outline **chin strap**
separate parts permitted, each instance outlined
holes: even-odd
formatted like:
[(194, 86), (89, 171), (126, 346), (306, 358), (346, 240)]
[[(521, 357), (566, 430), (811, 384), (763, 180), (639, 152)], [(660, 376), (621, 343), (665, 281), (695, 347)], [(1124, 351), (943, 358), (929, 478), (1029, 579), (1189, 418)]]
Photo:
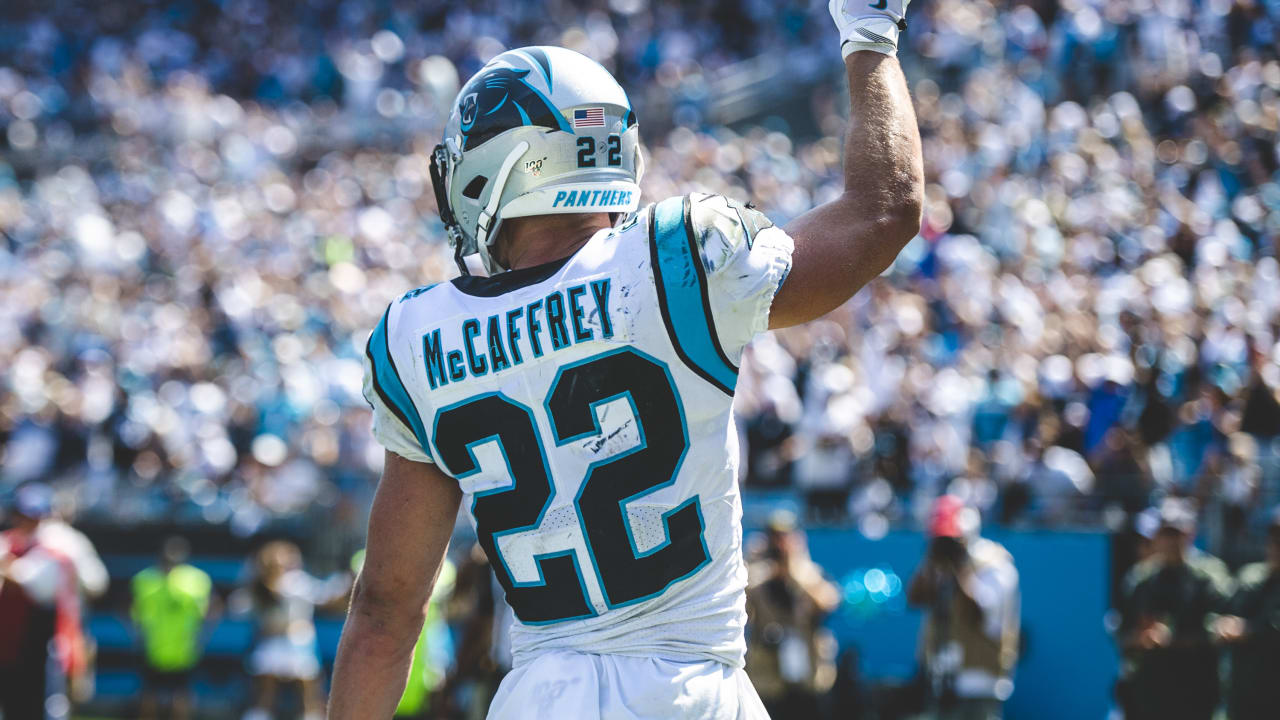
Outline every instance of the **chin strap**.
[(502, 269), (489, 252), (490, 238), (498, 223), (495, 222), (505, 185), (516, 163), (530, 147), (526, 141), (520, 141), (507, 156), (494, 180), (488, 203), (478, 217), (476, 233), (477, 249), (490, 272)]
[(459, 270), (462, 276), (468, 276), (471, 274), (466, 264), (464, 255), (463, 254), (463, 246), (460, 244), (454, 244), (454, 257), (455, 263)]
[(446, 179), (450, 165), (448, 148), (443, 144), (437, 144), (433, 150), (429, 168), (439, 214), (451, 244), (455, 250), (455, 261), (462, 275), (470, 275), (463, 257), (465, 237), (449, 205)]

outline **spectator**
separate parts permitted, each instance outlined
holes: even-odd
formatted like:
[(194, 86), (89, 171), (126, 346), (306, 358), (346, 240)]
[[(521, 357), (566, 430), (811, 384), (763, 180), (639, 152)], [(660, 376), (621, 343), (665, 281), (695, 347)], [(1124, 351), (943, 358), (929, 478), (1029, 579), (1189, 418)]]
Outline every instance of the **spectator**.
[(1227, 706), (1231, 720), (1262, 720), (1273, 717), (1280, 704), (1280, 684), (1275, 681), (1280, 675), (1280, 507), (1274, 509), (1267, 536), (1265, 561), (1245, 566), (1240, 570), (1238, 584), (1228, 606), (1229, 614), (1219, 618), (1215, 627), (1218, 638), (1230, 648), (1231, 657)]
[(173, 720), (185, 720), (192, 716), (192, 676), (202, 656), (201, 640), (202, 630), (211, 608), (211, 580), (205, 572), (185, 562), (189, 554), (189, 543), (182, 537), (170, 537), (164, 541), (157, 565), (143, 570), (133, 577), (131, 585), (133, 597), (131, 617), (142, 639), (143, 651), (143, 687), (139, 715), (146, 720), (159, 717), (158, 709), (163, 706)]
[(68, 560), (41, 543), (39, 527), (51, 511), (51, 492), (47, 486), (32, 483), (18, 489), (11, 510), (13, 528), (0, 534), (0, 713), (7, 718), (67, 718), (71, 704), (62, 687), (66, 678), (62, 662), (67, 647), (54, 639), (61, 634), (59, 625), (68, 594), (74, 594), (74, 576)]
[(244, 720), (266, 720), (273, 712), (280, 686), (298, 684), (302, 699), (304, 720), (317, 720), (323, 717), (324, 699), (313, 617), (316, 606), (331, 604), (344, 599), (350, 588), (350, 576), (344, 573), (336, 574), (325, 580), (316, 579), (302, 569), (300, 549), (290, 541), (271, 541), (257, 552), (253, 562), (253, 576), (248, 587), (238, 590), (232, 599), (233, 610), (239, 614), (251, 614), (255, 624), (255, 644), (248, 661), (248, 668), (255, 681), (255, 691), (252, 706), (244, 715)]
[(840, 603), (840, 591), (823, 577), (821, 568), (810, 559), (804, 535), (796, 526), (796, 517), (788, 511), (775, 511), (769, 519), (763, 545), (748, 562), (747, 610), (749, 626), (746, 669), (770, 716), (780, 718), (818, 717), (819, 698), (832, 688), (835, 678), (836, 642), (822, 622)]
[(102, 597), (108, 588), (109, 578), (107, 570), (90, 539), (75, 528), (56, 511), (40, 524), (38, 532), (40, 543), (70, 561), (76, 579), (77, 593), (74, 604), (65, 603), (63, 608), (76, 614), (74, 622), (66, 624), (69, 649), (66, 661), (68, 695), (73, 702), (88, 701), (94, 694), (96, 673), (95, 669), (96, 643), (84, 630), (86, 602)]
[(1027, 487), (1034, 510), (1034, 518), (1038, 526), (1061, 526), (1080, 516), (1080, 508), (1088, 494), (1093, 488), (1094, 478), (1091, 470), (1082, 457), (1073, 451), (1059, 446), (1054, 446), (1047, 449), (1041, 448), (1038, 441), (1029, 441), (1027, 455), (1029, 464), (1025, 471), (1025, 478), (1021, 480)]
[(1210, 546), (1229, 567), (1238, 568), (1249, 555), (1254, 544), (1249, 534), (1249, 521), (1262, 506), (1261, 467), (1257, 459), (1257, 443), (1253, 436), (1238, 430), (1227, 437), (1224, 452), (1215, 453), (1208, 464), (1211, 475), (1200, 492), (1206, 498), (1205, 521)]
[(1224, 611), (1231, 591), (1231, 578), (1220, 560), (1189, 547), (1195, 534), (1195, 510), (1188, 500), (1168, 498), (1159, 507), (1159, 527), (1152, 542), (1152, 556), (1134, 566), (1125, 578), (1119, 632), (1120, 644), (1131, 668), (1122, 699), (1126, 714), (1131, 720), (1207, 720), (1213, 716), (1219, 700), (1218, 655), (1209, 632), (1218, 614)]
[(1263, 439), (1271, 439), (1280, 435), (1280, 391), (1277, 387), (1279, 378), (1275, 375), (1275, 361), (1268, 359), (1264, 348), (1259, 348), (1257, 343), (1251, 343), (1249, 356), (1250, 362), (1250, 379), (1244, 390), (1245, 397), (1241, 420), (1241, 430)]
[(1003, 705), (1014, 689), (1011, 677), (1018, 649), (1020, 626), (1020, 601), (1018, 575), (1011, 556), (1003, 546), (979, 536), (980, 520), (977, 511), (955, 496), (943, 495), (934, 502), (929, 525), (930, 542), (926, 556), (910, 582), (907, 603), (926, 612), (920, 643), (924, 671), (928, 677), (938, 720), (999, 720)]
[(837, 522), (845, 518), (850, 491), (853, 467), (855, 458), (848, 435), (835, 428), (827, 428), (805, 435), (808, 446), (799, 450), (794, 469), (794, 481), (797, 489), (805, 495), (808, 520), (813, 523)]
[(38, 531), (40, 543), (55, 549), (71, 561), (75, 570), (78, 587), (82, 597), (89, 599), (98, 599), (108, 590), (109, 578), (106, 568), (89, 538), (70, 524), (66, 519), (56, 513), (51, 515), (41, 522)]

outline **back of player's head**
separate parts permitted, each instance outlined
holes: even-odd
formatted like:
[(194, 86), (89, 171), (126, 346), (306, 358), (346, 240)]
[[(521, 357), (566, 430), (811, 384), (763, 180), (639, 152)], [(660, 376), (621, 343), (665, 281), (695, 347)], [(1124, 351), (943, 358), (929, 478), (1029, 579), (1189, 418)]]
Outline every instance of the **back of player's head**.
[(463, 86), (454, 103), (442, 143), (436, 146), (432, 160), (432, 177), (440, 212), (462, 272), (467, 272), (462, 257), (477, 253), (490, 273), (503, 270), (490, 252), (504, 218), (567, 213), (630, 213), (638, 207), (641, 169), (637, 121), (624, 90), (601, 65), (578, 53), (560, 47), (538, 46), (511, 50), (494, 57)]

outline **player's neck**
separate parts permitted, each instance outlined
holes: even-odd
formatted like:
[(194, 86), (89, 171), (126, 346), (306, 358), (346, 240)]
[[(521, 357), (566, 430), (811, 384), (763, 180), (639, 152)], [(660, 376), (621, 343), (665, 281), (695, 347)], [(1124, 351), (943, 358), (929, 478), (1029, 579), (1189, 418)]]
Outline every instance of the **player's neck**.
[(579, 249), (599, 230), (612, 227), (611, 217), (605, 213), (549, 215), (511, 219), (503, 222), (502, 235), (496, 248), (499, 260), (509, 269), (513, 270), (536, 266), (569, 257)]

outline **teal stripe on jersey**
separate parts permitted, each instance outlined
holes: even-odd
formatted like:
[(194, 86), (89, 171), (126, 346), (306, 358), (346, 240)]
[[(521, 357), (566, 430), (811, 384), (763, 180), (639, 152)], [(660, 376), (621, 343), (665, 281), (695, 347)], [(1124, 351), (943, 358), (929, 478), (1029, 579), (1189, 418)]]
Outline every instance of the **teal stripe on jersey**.
[(684, 363), (705, 379), (731, 395), (736, 384), (737, 369), (723, 356), (711, 316), (705, 272), (688, 219), (688, 199), (678, 197), (665, 200), (653, 208), (651, 230), (651, 255), (663, 318), (678, 355)]
[(390, 307), (389, 306), (369, 339), (366, 352), (370, 360), (373, 374), (373, 384), (380, 398), (404, 425), (411, 430), (425, 453), (431, 455), (423, 423), (402, 381), (389, 350), (387, 328)]

